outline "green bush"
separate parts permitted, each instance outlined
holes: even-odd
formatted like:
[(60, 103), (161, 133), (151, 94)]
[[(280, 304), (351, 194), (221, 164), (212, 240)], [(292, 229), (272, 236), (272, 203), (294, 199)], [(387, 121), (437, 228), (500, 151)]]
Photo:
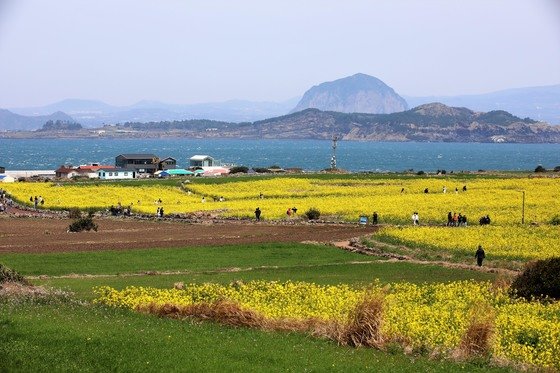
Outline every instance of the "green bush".
[(548, 171), (541, 165), (539, 165), (535, 168), (534, 172), (544, 172)]
[(321, 213), (319, 212), (321, 211), (316, 208), (312, 208), (314, 207), (310, 208), (305, 212), (305, 216), (310, 220), (315, 220), (319, 219)]
[(20, 274), (14, 270), (7, 267), (0, 263), (0, 284), (10, 282), (12, 282), (24, 284), (29, 284), (27, 280)]
[(241, 173), (247, 173), (249, 169), (245, 166), (235, 166), (230, 169), (230, 174)]
[(88, 217), (81, 218), (73, 222), (68, 228), (69, 232), (80, 232), (85, 230), (88, 231), (92, 230), (97, 231), (98, 227), (93, 221), (92, 217), (88, 215)]
[(550, 222), (553, 225), (560, 225), (560, 215), (557, 215), (553, 217)]
[(547, 259), (534, 261), (527, 264), (523, 272), (516, 277), (511, 286), (511, 290), (514, 295), (528, 299), (538, 298), (543, 298), (547, 297), (558, 300), (560, 299), (560, 256)]
[(271, 171), (267, 168), (257, 167), (253, 167), (253, 170), (257, 173), (270, 173)]

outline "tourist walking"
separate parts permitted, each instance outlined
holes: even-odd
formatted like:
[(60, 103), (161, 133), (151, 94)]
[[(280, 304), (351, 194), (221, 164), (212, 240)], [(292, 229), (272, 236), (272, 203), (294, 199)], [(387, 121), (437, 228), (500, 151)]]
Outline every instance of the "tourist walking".
[(418, 212), (414, 212), (412, 216), (413, 225), (419, 225), (419, 216)]
[(260, 221), (261, 213), (261, 211), (259, 207), (257, 207), (254, 213), (255, 213), (256, 220), (259, 221)]
[(475, 257), (477, 261), (477, 264), (480, 268), (482, 265), (483, 261), (485, 257), (485, 252), (480, 244), (479, 246), (478, 244), (478, 248), (475, 254)]
[(372, 225), (377, 225), (378, 223), (378, 216), (377, 212), (373, 212), (372, 219)]

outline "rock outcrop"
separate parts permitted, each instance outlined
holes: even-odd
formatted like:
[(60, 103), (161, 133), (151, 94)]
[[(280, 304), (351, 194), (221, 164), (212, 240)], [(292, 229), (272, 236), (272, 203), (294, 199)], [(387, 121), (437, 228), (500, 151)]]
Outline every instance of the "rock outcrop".
[(355, 74), (355, 75), (330, 82), (326, 82), (312, 88), (307, 91), (292, 112), (296, 112), (310, 108), (314, 108), (325, 111), (333, 111), (347, 113), (364, 113), (385, 114), (404, 111), (408, 108), (407, 102), (390, 87), (380, 80), (374, 77), (364, 74)]

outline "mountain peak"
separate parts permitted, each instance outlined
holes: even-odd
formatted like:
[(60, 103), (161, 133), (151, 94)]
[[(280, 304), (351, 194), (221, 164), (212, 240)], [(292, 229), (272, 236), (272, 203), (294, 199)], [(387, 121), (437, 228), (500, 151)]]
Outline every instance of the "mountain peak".
[(467, 114), (473, 114), (473, 112), (467, 108), (451, 107), (444, 104), (437, 102), (432, 103), (424, 104), (412, 109), (415, 113), (422, 115), (435, 117), (454, 116), (461, 116)]
[(407, 102), (401, 97), (391, 88), (378, 78), (361, 73), (358, 73), (351, 76), (320, 84), (313, 87), (307, 91), (292, 112), (296, 112), (309, 108), (315, 108), (326, 111), (335, 111), (349, 113), (359, 112), (362, 113), (390, 113), (403, 111), (407, 109)]

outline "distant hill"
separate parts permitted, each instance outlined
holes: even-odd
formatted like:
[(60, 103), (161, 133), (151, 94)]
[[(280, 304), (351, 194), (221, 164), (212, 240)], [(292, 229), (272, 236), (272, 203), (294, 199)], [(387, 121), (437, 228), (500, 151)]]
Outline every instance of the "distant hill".
[(529, 117), (540, 121), (544, 121), (555, 125), (560, 124), (560, 85), (550, 85), (552, 86), (532, 87), (503, 90), (491, 93), (475, 95), (445, 96), (434, 96), (422, 97), (404, 96), (408, 103), (412, 107), (431, 102), (440, 102), (452, 106), (458, 106), (467, 107), (473, 110), (478, 111), (504, 110), (520, 117)]
[(72, 99), (65, 100), (49, 105), (41, 107), (19, 108), (10, 110), (22, 115), (44, 115), (58, 110), (66, 112), (80, 123), (87, 127), (94, 127), (106, 124), (112, 124), (130, 122), (142, 122), (173, 121), (193, 119), (205, 119), (232, 122), (244, 122), (260, 120), (285, 114), (297, 103), (300, 97), (281, 102), (255, 102), (243, 100), (233, 100), (222, 102), (184, 105), (170, 104), (154, 101), (141, 101), (131, 106), (113, 106), (100, 101)]
[(40, 129), (36, 130), (40, 132), (55, 131), (77, 131), (83, 128), (80, 124), (72, 121), (66, 121), (58, 120), (54, 121), (49, 119)]
[(402, 112), (387, 114), (343, 113), (310, 109), (261, 121), (240, 123), (205, 120), (188, 120), (142, 123), (138, 122), (104, 126), (96, 129), (85, 129), (70, 131), (48, 131), (0, 134), (0, 137), (75, 137), (137, 138), (172, 137), (207, 138), (316, 139), (330, 139), (334, 134), (345, 140), (380, 141), (478, 142), (531, 143), (560, 143), (560, 126), (553, 126), (527, 118), (523, 119), (501, 110), (485, 112), (476, 112), (466, 108), (449, 106), (439, 103), (430, 103)]
[(552, 126), (529, 119), (522, 119), (504, 111), (476, 112), (466, 108), (449, 107), (440, 103), (433, 103), (419, 106), (403, 112), (387, 114), (345, 113), (331, 112), (309, 109), (288, 115), (254, 123), (252, 127), (237, 130), (241, 137), (252, 133), (264, 138), (310, 138), (329, 139), (335, 134), (347, 140), (388, 141), (474, 142), (553, 143), (560, 143), (560, 127)]
[(407, 102), (390, 87), (380, 80), (374, 77), (364, 74), (359, 73), (348, 77), (329, 82), (326, 82), (313, 87), (306, 92), (303, 97), (291, 112), (296, 112), (310, 108), (314, 108), (325, 111), (333, 111), (347, 113), (369, 113), (382, 114), (405, 111), (408, 107)]
[(8, 110), (0, 109), (0, 131), (7, 130), (23, 130), (27, 131), (39, 129), (48, 121), (76, 122), (73, 118), (63, 112), (59, 111), (49, 115), (31, 116), (27, 116), (16, 114)]

